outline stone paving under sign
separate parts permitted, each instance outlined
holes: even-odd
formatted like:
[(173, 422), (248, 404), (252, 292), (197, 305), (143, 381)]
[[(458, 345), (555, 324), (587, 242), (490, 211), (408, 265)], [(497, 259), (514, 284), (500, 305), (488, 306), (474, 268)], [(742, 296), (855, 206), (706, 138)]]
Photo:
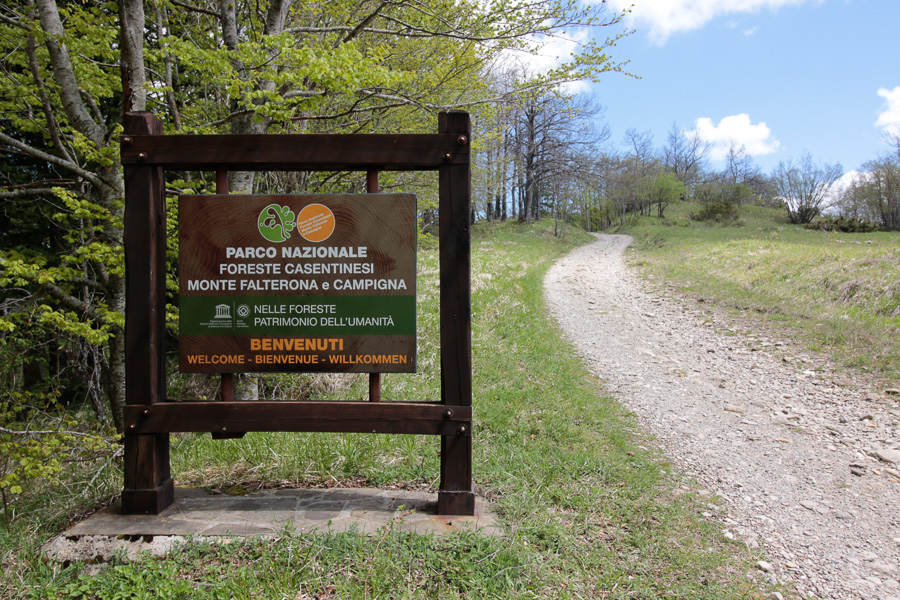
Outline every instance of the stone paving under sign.
[(374, 534), (388, 526), (421, 534), (443, 535), (458, 531), (474, 531), (482, 534), (500, 536), (502, 531), (495, 515), (486, 510), (484, 500), (476, 498), (476, 514), (472, 516), (437, 516), (436, 493), (365, 488), (295, 489), (268, 490), (239, 496), (212, 493), (204, 489), (177, 488), (175, 503), (158, 515), (122, 515), (118, 502), (70, 528), (46, 544), (44, 549), (49, 558), (60, 561), (92, 560), (124, 550), (129, 557), (145, 550), (153, 554), (165, 554), (187, 536), (208, 537), (272, 536), (282, 534), (288, 525), (295, 533), (338, 532), (354, 530), (364, 534)]

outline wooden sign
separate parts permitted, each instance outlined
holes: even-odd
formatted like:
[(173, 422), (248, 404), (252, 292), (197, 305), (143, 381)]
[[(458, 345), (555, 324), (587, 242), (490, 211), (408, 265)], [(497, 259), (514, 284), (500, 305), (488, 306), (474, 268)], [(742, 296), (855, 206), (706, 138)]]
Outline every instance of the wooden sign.
[(416, 223), (415, 196), (410, 194), (271, 196), (237, 195), (180, 196), (179, 200), (180, 258), (180, 367), (183, 372), (414, 372), (416, 343), (415, 294)]
[[(126, 271), (124, 453), (122, 514), (159, 514), (174, 502), (175, 488), (170, 466), (170, 433), (209, 432), (220, 434), (249, 431), (334, 432), (431, 435), (440, 437), (439, 515), (474, 515), (475, 499), (472, 472), (472, 370), (470, 266), (471, 191), (471, 122), (466, 112), (441, 112), (436, 134), (268, 135), (164, 135), (162, 122), (147, 112), (126, 113), (121, 148), (125, 192), (124, 237)], [(439, 228), (440, 400), (345, 402), (284, 400), (198, 402), (169, 396), (166, 359), (166, 169), (212, 171), (223, 182), (229, 171), (365, 171), (369, 180), (380, 171), (437, 171)], [(232, 371), (239, 360), (254, 370), (286, 370), (285, 363), (347, 357), (348, 368), (372, 371), (376, 361), (409, 371), (415, 356), (414, 285), (415, 220), (412, 196), (314, 196), (267, 198), (234, 195), (182, 201), (181, 313), (183, 333), (197, 327), (197, 333), (181, 337), (182, 366), (187, 353), (194, 353), (195, 370)], [(317, 317), (314, 322), (262, 320)], [(409, 302), (408, 317), (401, 318), (402, 302)], [(331, 326), (327, 332), (304, 328)]]

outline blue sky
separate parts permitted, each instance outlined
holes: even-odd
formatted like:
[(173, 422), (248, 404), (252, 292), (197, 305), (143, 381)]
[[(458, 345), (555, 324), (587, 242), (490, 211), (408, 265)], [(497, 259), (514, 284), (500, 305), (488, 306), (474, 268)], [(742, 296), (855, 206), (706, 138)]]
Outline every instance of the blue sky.
[[(846, 172), (861, 168), (862, 163), (890, 150), (883, 137), (888, 127), (900, 128), (900, 3), (896, 0), (609, 0), (611, 7), (635, 6), (627, 23), (637, 31), (611, 51), (616, 60), (631, 60), (627, 69), (641, 79), (611, 73), (591, 90), (605, 109), (604, 117), (612, 131), (612, 143), (621, 145), (626, 129), (650, 130), (656, 146), (662, 146), (673, 123), (688, 131), (700, 128), (706, 138), (721, 150), (729, 138), (744, 146), (764, 172), (769, 172), (781, 160), (797, 159), (806, 150), (819, 162), (840, 162)], [(711, 166), (718, 168), (725, 164), (712, 160)]]

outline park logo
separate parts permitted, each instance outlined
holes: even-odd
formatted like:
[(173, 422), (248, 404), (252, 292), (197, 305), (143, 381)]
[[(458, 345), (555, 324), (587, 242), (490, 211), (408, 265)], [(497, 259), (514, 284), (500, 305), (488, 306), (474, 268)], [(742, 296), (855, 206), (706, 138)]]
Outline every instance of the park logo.
[(290, 238), (290, 232), (296, 228), (301, 237), (310, 242), (321, 242), (327, 240), (335, 230), (335, 217), (333, 213), (327, 206), (320, 204), (310, 204), (304, 207), (297, 216), (289, 207), (273, 203), (263, 208), (258, 217), (258, 229), (263, 238), (273, 243), (281, 243)]
[(258, 217), (258, 228), (261, 235), (267, 240), (271, 242), (280, 243), (286, 241), (290, 236), (290, 231), (295, 227), (294, 216), (294, 212), (288, 207), (273, 203), (263, 208)]

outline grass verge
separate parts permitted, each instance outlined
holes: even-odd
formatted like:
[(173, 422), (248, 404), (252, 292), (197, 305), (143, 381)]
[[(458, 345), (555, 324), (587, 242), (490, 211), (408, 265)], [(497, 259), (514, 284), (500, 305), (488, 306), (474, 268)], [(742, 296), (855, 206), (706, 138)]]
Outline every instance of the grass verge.
[(679, 292), (700, 300), (713, 300), (716, 305), (738, 310), (743, 315), (782, 329), (782, 335), (794, 337), (810, 350), (828, 353), (837, 363), (895, 382), (900, 381), (900, 236), (896, 233), (832, 233), (807, 230), (787, 223), (782, 210), (742, 206), (740, 226), (721, 227), (689, 222), (687, 213), (697, 208), (689, 204), (680, 206), (667, 221), (647, 218), (628, 230), (638, 242), (632, 264), (642, 269), (648, 277), (676, 287)]
[[(630, 598), (759, 598), (764, 592), (751, 574), (753, 557), (743, 546), (728, 540), (700, 513), (714, 510), (693, 496), (655, 452), (644, 445), (629, 416), (601, 390), (543, 312), (542, 277), (552, 260), (588, 238), (573, 229), (564, 240), (553, 236), (551, 227), (510, 224), (476, 230), (473, 242), (473, 347), (475, 375), (475, 476), (479, 493), (491, 499), (507, 531), (504, 539), (464, 533), (443, 538), (409, 535), (390, 528), (373, 538), (355, 534), (294, 535), (289, 531), (275, 540), (242, 540), (224, 544), (189, 542), (181, 553), (133, 562), (118, 559), (99, 567), (79, 563), (62, 566), (41, 561), (35, 542), (21, 539), (29, 525), (14, 525), (0, 541), (3, 564), (0, 598), (119, 598)], [(173, 449), (173, 468), (180, 482), (193, 485), (374, 484), (397, 482), (430, 489), (436, 485), (438, 440), (414, 436), (251, 434), (242, 440), (212, 441), (209, 436), (177, 435)], [(420, 254), (419, 373), (384, 377), (386, 400), (438, 399), (436, 251), (425, 247)], [(342, 394), (359, 395), (362, 382), (351, 383)], [(32, 540), (49, 532), (34, 525)]]

